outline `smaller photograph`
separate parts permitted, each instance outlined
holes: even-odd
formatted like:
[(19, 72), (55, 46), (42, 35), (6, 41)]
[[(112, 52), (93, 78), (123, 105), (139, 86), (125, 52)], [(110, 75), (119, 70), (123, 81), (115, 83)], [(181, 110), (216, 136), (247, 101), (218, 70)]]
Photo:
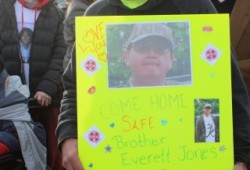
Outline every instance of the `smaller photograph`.
[(196, 99), (194, 100), (195, 114), (194, 112), (195, 118), (195, 141), (196, 143), (203, 142), (210, 142), (208, 143), (215, 142), (219, 142), (219, 105), (219, 99)]
[(24, 63), (28, 63), (29, 61), (30, 54), (31, 44), (32, 36), (33, 32), (30, 28), (26, 28), (26, 27), (22, 29), (19, 35), (19, 39), (20, 51), (21, 56)]

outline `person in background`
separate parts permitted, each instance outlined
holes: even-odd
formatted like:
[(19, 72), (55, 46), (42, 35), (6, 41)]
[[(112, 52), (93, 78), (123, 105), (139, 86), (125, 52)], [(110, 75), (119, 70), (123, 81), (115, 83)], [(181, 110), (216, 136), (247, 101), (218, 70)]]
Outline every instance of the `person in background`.
[(67, 0), (54, 0), (57, 6), (65, 13), (68, 7)]
[[(136, 0), (132, 1), (128, 0), (98, 0), (86, 10), (85, 15), (88, 16), (124, 15), (142, 15), (181, 14), (201, 14), (218, 13), (210, 0), (155, 0)], [(59, 148), (62, 151), (63, 165), (67, 170), (77, 169), (78, 170), (84, 170), (83, 166), (79, 159), (77, 149), (77, 122), (76, 99), (76, 82), (75, 49), (68, 66), (64, 72), (63, 79), (65, 90), (62, 102), (61, 112), (56, 132), (58, 139)], [(234, 146), (234, 157), (235, 163), (234, 170), (247, 170), (247, 168), (250, 164), (250, 122), (250, 104), (245, 85), (240, 73), (235, 57), (236, 56), (231, 55), (232, 71), (232, 93), (233, 99), (232, 103), (233, 107), (233, 114)]]
[(250, 50), (249, 46), (250, 42), (250, 33), (249, 35), (250, 29), (250, 10), (249, 12), (250, 6), (250, 1), (248, 0), (237, 0), (234, 7), (230, 17), (231, 38), (232, 44), (233, 47), (237, 56), (237, 58), (239, 62), (240, 69), (247, 86), (249, 97), (250, 95)]
[(211, 0), (218, 12), (219, 13), (228, 13), (230, 14), (232, 12), (234, 5), (236, 1), (237, 0)]
[(84, 13), (88, 6), (94, 2), (94, 0), (69, 0), (68, 5), (68, 7), (66, 11), (66, 15), (64, 23), (64, 38), (67, 45), (67, 50), (66, 54), (64, 58), (64, 67), (65, 69), (71, 57), (71, 53), (73, 48), (73, 45), (75, 41), (75, 17), (78, 16), (83, 16)]
[[(31, 117), (29, 111), (28, 106), (29, 90), (27, 85), (22, 84), (20, 77), (15, 75), (11, 76), (5, 71), (3, 62), (0, 59), (0, 157), (9, 154), (15, 154), (17, 155), (21, 153), (25, 163), (25, 168), (30, 169), (45, 170), (47, 166), (46, 141), (46, 135), (45, 128), (38, 122), (34, 122)], [(10, 166), (15, 165), (15, 162), (12, 162)], [(20, 165), (15, 166), (21, 166), (22, 161), (19, 161)]]
[[(24, 82), (29, 86), (30, 96), (37, 104), (37, 108), (30, 109), (31, 115), (34, 121), (41, 122), (45, 128), (47, 133), (47, 143), (48, 163), (51, 169), (56, 170), (62, 169), (61, 162), (61, 154), (56, 150), (57, 142), (54, 132), (57, 125), (57, 119), (60, 112), (60, 105), (63, 89), (61, 81), (61, 78), (63, 70), (63, 58), (66, 52), (66, 47), (63, 35), (63, 25), (64, 15), (62, 11), (55, 5), (53, 1), (47, 0), (0, 0), (0, 60), (3, 62), (7, 72), (11, 75), (17, 75), (21, 77), (23, 82)], [(31, 43), (29, 54), (21, 52), (24, 50), (20, 43), (19, 37), (21, 32), (28, 29), (32, 30)]]

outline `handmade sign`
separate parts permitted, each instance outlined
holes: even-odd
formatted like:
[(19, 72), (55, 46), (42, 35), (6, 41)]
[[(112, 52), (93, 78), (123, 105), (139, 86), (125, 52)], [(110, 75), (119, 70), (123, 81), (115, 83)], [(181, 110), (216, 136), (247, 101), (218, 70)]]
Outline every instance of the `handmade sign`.
[(76, 17), (76, 48), (78, 140), (80, 158), (86, 170), (101, 170), (105, 169), (124, 170), (179, 170), (184, 169), (201, 170), (210, 170), (233, 169), (233, 161), (232, 109), (229, 26), (228, 15), (224, 14), (208, 15), (132, 16), (94, 17)]

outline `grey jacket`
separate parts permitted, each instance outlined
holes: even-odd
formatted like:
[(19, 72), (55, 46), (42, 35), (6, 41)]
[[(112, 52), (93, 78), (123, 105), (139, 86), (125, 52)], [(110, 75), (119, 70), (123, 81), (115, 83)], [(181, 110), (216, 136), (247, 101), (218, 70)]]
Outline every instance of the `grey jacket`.
[(66, 54), (64, 58), (64, 62), (63, 64), (65, 69), (68, 63), (70, 58), (71, 58), (71, 54), (75, 40), (75, 17), (78, 16), (83, 16), (83, 15), (85, 11), (92, 2), (92, 0), (72, 0), (72, 2), (70, 3), (66, 12), (66, 16), (64, 22), (64, 29), (63, 34), (64, 32), (64, 38), (67, 45), (67, 50)]

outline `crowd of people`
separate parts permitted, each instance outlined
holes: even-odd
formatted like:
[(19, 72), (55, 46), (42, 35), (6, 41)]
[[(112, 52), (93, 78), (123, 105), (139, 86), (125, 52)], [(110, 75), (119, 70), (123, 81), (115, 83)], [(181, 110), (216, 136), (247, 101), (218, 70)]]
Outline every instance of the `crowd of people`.
[[(242, 2), (238, 0), (199, 0), (199, 4), (196, 0), (75, 0), (0, 0), (0, 120), (0, 156), (13, 152), (22, 152), (26, 166), (30, 170), (36, 169), (67, 170), (81, 170), (85, 169), (78, 156), (77, 140), (76, 84), (75, 45), (75, 16), (132, 15), (146, 15), (197, 14), (213, 14), (218, 12), (225, 13), (231, 13), (235, 3)], [(124, 59), (127, 66), (133, 71), (128, 84), (131, 87), (169, 85), (164, 79), (166, 72), (170, 70), (175, 59), (173, 52), (173, 44), (171, 32), (171, 28), (161, 25), (138, 25), (133, 28), (124, 52)], [(244, 80), (250, 77), (247, 70), (250, 65), (244, 65), (244, 77), (242, 78), (241, 70), (237, 61), (237, 55), (241, 50), (233, 46), (231, 58), (232, 68), (232, 80), (234, 147), (235, 170), (246, 170), (250, 168), (250, 108), (249, 97)], [(7, 117), (11, 104), (6, 105), (6, 100), (10, 95), (6, 91), (7, 87), (6, 83), (8, 79), (17, 81), (20, 89), (27, 88), (25, 96), (19, 96), (19, 102), (24, 110), (25, 115), (19, 116), (26, 122), (20, 125), (16, 122), (17, 116)], [(33, 124), (32, 129), (28, 135), (32, 135), (35, 140), (33, 145), (38, 147), (33, 149), (37, 153), (33, 158), (39, 159), (38, 164), (29, 164), (26, 158), (22, 144), (24, 140), (20, 136), (17, 128), (28, 124)], [(202, 128), (197, 128), (197, 142), (210, 141), (219, 141), (216, 129), (211, 133), (216, 137), (206, 139), (206, 130), (198, 131)], [(142, 59), (146, 62), (158, 62), (161, 68), (150, 66), (139, 66)], [(204, 115), (210, 115), (212, 107), (208, 102), (203, 108)], [(138, 34), (139, 27), (148, 27), (149, 33), (142, 32)], [(211, 123), (216, 127), (216, 123), (211, 115), (206, 121)], [(202, 126), (202, 118), (196, 123)], [(2, 138), (6, 132), (9, 138)], [(32, 107), (27, 103), (32, 101)]]

